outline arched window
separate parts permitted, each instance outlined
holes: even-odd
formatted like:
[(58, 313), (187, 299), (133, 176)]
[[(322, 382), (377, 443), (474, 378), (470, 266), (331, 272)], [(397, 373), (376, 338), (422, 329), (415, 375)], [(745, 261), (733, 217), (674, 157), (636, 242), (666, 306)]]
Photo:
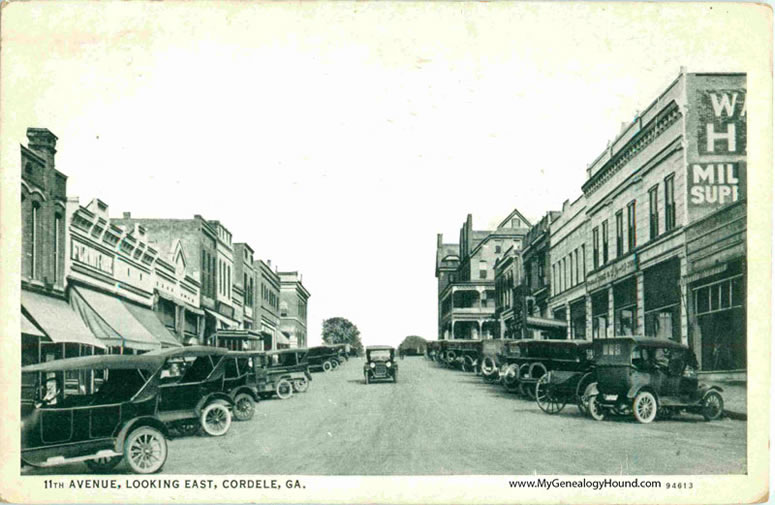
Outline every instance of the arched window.
[(32, 279), (36, 279), (38, 272), (37, 266), (38, 252), (38, 227), (40, 206), (38, 202), (33, 202), (31, 210), (31, 266), (30, 270)]

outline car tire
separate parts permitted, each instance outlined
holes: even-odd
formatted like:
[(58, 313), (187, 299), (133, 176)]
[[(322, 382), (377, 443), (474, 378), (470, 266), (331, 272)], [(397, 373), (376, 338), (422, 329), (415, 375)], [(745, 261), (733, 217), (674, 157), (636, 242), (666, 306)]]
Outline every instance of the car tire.
[(368, 385), (370, 384), (370, 378), (368, 373), (366, 373), (365, 375), (364, 373), (365, 379), (365, 384)]
[(293, 393), (293, 387), (290, 381), (286, 379), (281, 379), (277, 384), (275, 388), (275, 392), (279, 398), (283, 400), (287, 399), (291, 397)]
[(535, 400), (541, 410), (550, 415), (558, 414), (565, 407), (566, 401), (564, 396), (558, 392), (555, 385), (550, 382), (549, 374), (547, 373), (538, 380), (535, 387)]
[(602, 407), (597, 399), (597, 395), (593, 395), (589, 397), (587, 408), (587, 412), (589, 416), (593, 419), (597, 421), (601, 421), (605, 420), (606, 416), (606, 412)]
[(706, 421), (711, 421), (720, 418), (724, 410), (724, 403), (722, 395), (714, 390), (705, 395), (702, 401), (702, 415)]
[(120, 463), (123, 458), (122, 456), (113, 456), (111, 457), (104, 457), (96, 459), (88, 460), (84, 462), (88, 468), (92, 471), (96, 473), (106, 473), (113, 469)]
[(481, 367), (481, 371), (484, 376), (490, 376), (494, 374), (497, 370), (497, 365), (494, 359), (490, 356), (487, 356), (483, 359)]
[(234, 399), (233, 417), (238, 421), (247, 421), (253, 418), (255, 411), (255, 402), (252, 396), (247, 393), (239, 393)]
[(200, 418), (200, 422), (203, 430), (210, 436), (222, 436), (226, 434), (230, 427), (232, 419), (231, 413), (226, 405), (220, 402), (212, 402), (205, 407), (202, 412)]
[(339, 361), (335, 359), (334, 359), (330, 361), (331, 365), (331, 369), (332, 371), (337, 369), (339, 366)]
[(150, 426), (141, 426), (130, 433), (124, 445), (124, 458), (132, 471), (139, 474), (150, 474), (160, 471), (167, 459), (167, 441), (163, 434), (157, 429)]
[(393, 378), (394, 383), (397, 383), (397, 378), (398, 374), (397, 370), (394, 370), (393, 377)]
[(295, 392), (302, 392), (302, 393), (307, 391), (309, 387), (309, 380), (305, 377), (301, 378), (293, 380), (293, 388)]
[(332, 365), (330, 361), (326, 361), (322, 364), (322, 368), (324, 372), (330, 372), (332, 369)]
[(634, 416), (639, 423), (646, 424), (652, 422), (655, 418), (658, 411), (658, 405), (656, 397), (650, 391), (640, 391), (633, 400), (632, 408)]
[(585, 394), (587, 388), (594, 380), (594, 374), (591, 372), (587, 372), (582, 376), (577, 385), (576, 392), (576, 401), (578, 409), (582, 415), (587, 415), (588, 411), (588, 399), (586, 399)]

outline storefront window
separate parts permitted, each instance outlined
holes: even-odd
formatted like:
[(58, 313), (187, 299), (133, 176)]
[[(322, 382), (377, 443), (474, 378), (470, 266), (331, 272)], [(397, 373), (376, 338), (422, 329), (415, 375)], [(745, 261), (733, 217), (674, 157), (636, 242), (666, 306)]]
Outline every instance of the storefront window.
[(632, 277), (619, 283), (614, 286), (614, 328), (616, 336), (627, 336), (635, 334), (637, 326), (637, 292), (636, 294), (637, 285), (635, 277)]
[(746, 368), (746, 345), (745, 341), (746, 329), (744, 282), (742, 275), (732, 277), (694, 288), (693, 293), (695, 312), (701, 345), (702, 369), (708, 371), (737, 370)]
[(605, 289), (592, 295), (592, 335), (594, 339), (603, 338), (607, 338), (608, 318), (608, 290)]
[(616, 332), (616, 336), (629, 336), (634, 334), (636, 323), (636, 308), (634, 305), (627, 308), (617, 309), (615, 314)]
[(644, 334), (649, 337), (665, 338), (680, 341), (681, 337), (680, 324), (680, 288), (679, 284), (680, 274), (680, 259), (674, 258), (645, 270), (643, 279), (644, 287)]
[(582, 300), (570, 306), (571, 318), (571, 338), (576, 339), (586, 339), (586, 313), (585, 302)]

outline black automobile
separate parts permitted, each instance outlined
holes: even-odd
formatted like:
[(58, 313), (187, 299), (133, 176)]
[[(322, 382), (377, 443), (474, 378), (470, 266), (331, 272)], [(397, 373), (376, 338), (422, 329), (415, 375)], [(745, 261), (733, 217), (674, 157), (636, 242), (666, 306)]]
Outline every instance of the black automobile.
[(696, 374), (697, 364), (696, 357), (688, 346), (670, 340), (640, 337), (622, 337), (609, 339), (602, 339), (595, 342), (595, 382), (588, 387), (584, 395), (588, 397), (589, 416), (601, 421), (609, 414), (632, 415), (641, 423), (651, 423), (658, 415), (669, 416), (684, 411), (701, 415), (707, 420), (716, 420), (722, 415), (724, 406), (721, 387), (700, 384)]
[(308, 348), (306, 356), (310, 370), (329, 372), (336, 369), (340, 365), (339, 356), (339, 352), (337, 348), (329, 345), (325, 345)]
[(370, 383), (377, 380), (391, 380), (397, 383), (398, 369), (398, 365), (395, 360), (395, 348), (388, 346), (368, 346), (365, 351), (364, 375), (366, 384)]
[[(21, 419), (21, 455), (22, 465), (45, 467), (83, 462), (94, 471), (108, 471), (125, 459), (132, 472), (144, 474), (160, 471), (166, 461), (168, 429), (159, 411), (161, 372), (165, 359), (162, 355), (99, 355), (58, 360), (22, 367), (22, 373), (35, 387), (33, 408)], [(64, 395), (63, 381), (72, 377), (84, 379), (76, 394)]]

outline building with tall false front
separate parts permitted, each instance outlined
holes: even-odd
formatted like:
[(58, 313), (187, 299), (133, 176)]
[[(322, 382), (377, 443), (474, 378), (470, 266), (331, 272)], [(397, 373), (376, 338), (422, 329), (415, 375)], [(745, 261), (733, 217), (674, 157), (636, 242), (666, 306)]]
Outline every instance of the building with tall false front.
[(136, 218), (125, 212), (122, 218), (112, 220), (115, 225), (122, 227), (142, 226), (149, 245), (158, 250), (166, 243), (173, 241), (178, 242), (181, 250), (187, 259), (186, 273), (195, 278), (199, 278), (200, 287), (197, 307), (204, 311), (202, 330), (198, 332), (197, 340), (189, 339), (186, 344), (215, 344), (215, 333), (219, 330), (230, 330), (242, 328), (243, 321), (236, 318), (233, 300), (234, 293), (233, 276), (233, 249), (231, 233), (218, 221), (208, 221), (198, 214), (189, 219)]
[(496, 298), (495, 283), (495, 262), (510, 248), (520, 249), (530, 224), (515, 208), (494, 230), (474, 230), (470, 213), (461, 229), (458, 244), (444, 244), (442, 234), (437, 235), (436, 274), (438, 281), (438, 311), (439, 315), (438, 336), (439, 340), (456, 339), (478, 339), (501, 338), (501, 324), (495, 317)]
[(290, 341), (280, 330), (280, 278), (277, 272), (272, 269), (271, 261), (254, 260), (254, 269), (259, 287), (257, 302), (256, 328), (264, 340), (264, 347), (269, 349), (286, 348), (290, 347)]
[[(106, 352), (106, 345), (94, 336), (68, 304), (65, 291), (66, 286), (67, 212), (67, 177), (55, 168), (55, 160), (57, 137), (46, 128), (27, 128), (28, 147), (21, 145), (21, 222), (22, 226), (21, 261), (21, 363), (25, 365), (62, 358)], [(34, 384), (24, 383), (22, 389), (23, 398), (29, 401), (32, 397)]]
[(745, 269), (745, 246), (746, 80), (743, 74), (692, 74), (683, 71), (643, 112), (632, 120), (587, 169), (587, 179), (582, 188), (586, 201), (589, 252), (587, 256), (586, 292), (589, 299), (592, 337), (597, 338), (634, 334), (672, 339), (694, 347), (703, 371), (743, 372), (746, 366)]
[[(302, 283), (302, 276), (297, 272), (278, 272), (280, 283), (280, 330), (289, 341), (288, 345), (292, 348), (307, 347), (307, 311), (310, 294)], [(277, 346), (284, 348), (284, 344)]]
[(582, 194), (572, 203), (566, 200), (558, 217), (550, 224), (549, 255), (551, 267), (549, 307), (549, 313), (552, 318), (566, 323), (566, 337), (572, 339), (587, 339), (591, 330), (591, 320), (586, 317), (590, 311), (589, 300), (586, 294), (586, 240), (588, 233), (587, 229), (586, 200)]

